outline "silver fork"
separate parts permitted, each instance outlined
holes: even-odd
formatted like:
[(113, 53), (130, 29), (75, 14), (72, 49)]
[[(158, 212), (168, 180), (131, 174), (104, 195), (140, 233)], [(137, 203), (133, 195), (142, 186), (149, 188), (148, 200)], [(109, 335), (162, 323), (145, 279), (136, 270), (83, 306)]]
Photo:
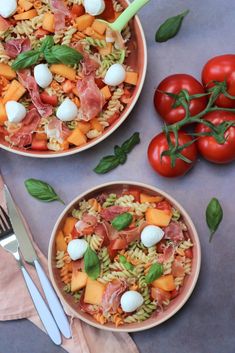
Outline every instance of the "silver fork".
[(19, 250), (19, 245), (13, 230), (11, 224), (10, 220), (4, 209), (0, 205), (0, 244), (3, 248), (14, 256), (20, 268), (27, 286), (29, 292), (33, 301), (34, 305), (43, 324), (45, 329), (52, 340), (55, 344), (60, 345), (61, 343), (61, 336), (58, 328), (53, 317), (40, 293), (26, 269), (22, 261), (21, 256)]

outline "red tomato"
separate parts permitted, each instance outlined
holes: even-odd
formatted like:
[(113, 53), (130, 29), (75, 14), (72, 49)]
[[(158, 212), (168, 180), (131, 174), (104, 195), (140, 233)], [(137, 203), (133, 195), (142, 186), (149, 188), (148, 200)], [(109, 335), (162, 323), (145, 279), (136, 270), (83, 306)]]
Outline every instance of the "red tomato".
[(58, 99), (56, 95), (52, 95), (52, 96), (48, 94), (48, 93), (44, 91), (44, 92), (41, 93), (40, 96), (43, 103), (52, 105), (53, 106), (57, 106), (58, 102)]
[(163, 253), (166, 246), (166, 240), (162, 240), (158, 243), (157, 244), (157, 252), (159, 253)]
[(121, 114), (117, 112), (115, 113), (111, 116), (108, 118), (108, 121), (110, 125), (111, 125), (119, 119), (120, 115)]
[(33, 136), (33, 137), (31, 147), (32, 150), (40, 151), (44, 151), (48, 150), (47, 144), (47, 140), (40, 140), (34, 137), (36, 136)]
[(172, 207), (168, 201), (161, 201), (157, 203), (156, 206), (157, 209), (171, 211), (172, 209)]
[(95, 82), (98, 87), (98, 88), (102, 89), (105, 85), (105, 83), (104, 83), (102, 78), (95, 78)]
[[(213, 136), (202, 136), (198, 138), (197, 145), (198, 149), (202, 156), (209, 161), (216, 163), (222, 164), (231, 162), (235, 160), (235, 126), (233, 126), (228, 128), (224, 134), (226, 141), (222, 144), (218, 143)], [(220, 111), (216, 111), (207, 114), (204, 119), (212, 123), (217, 126), (226, 121), (235, 121), (235, 114), (230, 112)], [(196, 132), (199, 133), (210, 132), (211, 130), (210, 128), (201, 123), (196, 126)]]
[(75, 16), (73, 17), (78, 17), (84, 15), (85, 13), (85, 7), (84, 9), (83, 5), (75, 4), (74, 3), (71, 9), (71, 14)]
[[(226, 80), (227, 88), (227, 92), (231, 95), (235, 96), (235, 55), (231, 54), (216, 56), (208, 61), (203, 68), (202, 73), (202, 82), (206, 88), (210, 88), (214, 86), (214, 83), (211, 81), (217, 81), (222, 82)], [(235, 108), (235, 100), (226, 97), (221, 93), (216, 101), (216, 105), (220, 107)]]
[(114, 21), (115, 19), (115, 12), (113, 4), (113, 2), (109, 0), (104, 0), (105, 4), (105, 10), (98, 16), (101, 18), (107, 21)]
[(175, 290), (171, 291), (171, 299), (173, 299), (179, 295), (179, 289), (177, 290), (178, 289), (173, 289)]
[(184, 251), (186, 257), (192, 259), (193, 257), (193, 252), (191, 248), (187, 249)]
[[(169, 156), (161, 156), (162, 152), (163, 152), (169, 149), (168, 144), (166, 137), (164, 133), (160, 133), (154, 137), (150, 144), (148, 148), (148, 158), (151, 165), (156, 172), (163, 176), (168, 177), (175, 177), (183, 175), (191, 169), (195, 162), (197, 157), (197, 150), (195, 144), (193, 144), (185, 148), (181, 152), (181, 154), (193, 162), (191, 163), (187, 163), (177, 157), (176, 162), (174, 167), (171, 167), (171, 160)], [(179, 147), (186, 143), (192, 141), (192, 138), (181, 130), (178, 134), (178, 139)], [(175, 144), (175, 138), (173, 133), (170, 133), (171, 141)]]
[[(176, 74), (167, 77), (160, 83), (155, 92), (154, 98), (154, 102), (155, 108), (164, 121), (168, 124), (172, 124), (177, 122), (181, 120), (185, 117), (185, 110), (182, 105), (175, 108), (173, 108), (174, 102), (175, 104), (175, 99), (159, 91), (170, 92), (168, 93), (179, 94), (183, 90), (187, 90), (190, 95), (201, 94), (205, 93), (203, 86), (195, 78), (190, 75), (184, 74)], [(193, 116), (204, 110), (206, 106), (207, 102), (207, 96), (191, 100), (189, 105), (190, 115)]]

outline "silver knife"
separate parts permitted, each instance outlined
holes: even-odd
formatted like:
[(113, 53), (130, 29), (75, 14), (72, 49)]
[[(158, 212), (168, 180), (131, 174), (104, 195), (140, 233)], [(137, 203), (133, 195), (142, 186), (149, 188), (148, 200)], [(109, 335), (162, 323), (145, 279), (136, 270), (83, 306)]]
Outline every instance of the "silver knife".
[(57, 324), (62, 334), (67, 338), (71, 338), (71, 332), (69, 323), (61, 304), (55, 292), (42, 267), (39, 260), (32, 243), (30, 239), (28, 231), (22, 219), (21, 214), (14, 201), (9, 190), (4, 183), (4, 188), (6, 201), (10, 220), (14, 231), (18, 241), (21, 252), (26, 262), (30, 264), (35, 266), (39, 279), (47, 300), (49, 306)]

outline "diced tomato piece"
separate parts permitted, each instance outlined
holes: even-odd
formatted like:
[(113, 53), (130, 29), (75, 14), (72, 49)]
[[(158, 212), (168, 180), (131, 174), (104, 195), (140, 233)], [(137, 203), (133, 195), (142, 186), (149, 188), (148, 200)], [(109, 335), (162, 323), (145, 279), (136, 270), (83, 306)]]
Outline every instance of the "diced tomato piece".
[(169, 202), (165, 200), (166, 201), (161, 201), (157, 203), (156, 208), (161, 210), (170, 211), (172, 210), (172, 207)]
[(36, 30), (35, 33), (36, 38), (39, 39), (45, 36), (46, 35), (50, 34), (49, 33), (48, 31), (42, 28), (40, 28)]
[(132, 195), (135, 199), (136, 202), (140, 202), (140, 191), (136, 189), (131, 189), (127, 191), (125, 191), (124, 190), (123, 195)]
[(81, 235), (77, 230), (75, 226), (74, 226), (72, 231), (71, 234), (71, 235), (73, 239), (77, 239), (77, 238), (81, 237)]
[(109, 124), (111, 125), (120, 117), (120, 113), (117, 112), (115, 113), (110, 117), (108, 119)]
[(73, 5), (70, 11), (71, 11), (71, 14), (76, 16), (77, 17), (81, 16), (85, 14), (85, 7), (84, 9), (83, 5), (73, 4)]
[(4, 32), (10, 27), (11, 23), (9, 22), (1, 16), (0, 17), (0, 31), (3, 32)]
[(113, 2), (110, 0), (104, 0), (105, 4), (105, 9), (101, 15), (99, 17), (107, 21), (114, 21), (115, 19), (115, 11), (113, 6)]
[(33, 137), (31, 147), (32, 150), (40, 151), (44, 151), (48, 150), (47, 144), (47, 140), (43, 140), (37, 139), (34, 135)]
[(173, 289), (175, 290), (171, 291), (171, 299), (173, 299), (179, 295), (179, 289)]
[(99, 78), (95, 78), (95, 82), (99, 89), (103, 88), (105, 86), (105, 82), (104, 84), (103, 79)]
[(94, 226), (90, 226), (88, 227), (84, 229), (83, 228), (82, 235), (89, 235), (93, 233), (94, 231)]
[(112, 249), (111, 244), (110, 244), (107, 249), (108, 249), (109, 256), (112, 261), (116, 256), (118, 254), (118, 250), (116, 250)]
[(71, 80), (67, 80), (62, 84), (62, 88), (65, 93), (71, 93), (75, 87), (75, 84), (70, 81)]
[(40, 96), (43, 103), (48, 104), (55, 107), (58, 103), (58, 99), (56, 95), (50, 95), (46, 92), (45, 91), (41, 93)]
[(125, 104), (127, 104), (131, 101), (132, 93), (131, 91), (126, 88), (124, 90), (124, 94), (121, 96), (120, 101)]
[(186, 257), (192, 259), (193, 257), (193, 253), (192, 248), (188, 248), (190, 249), (186, 249), (184, 252)]
[(159, 253), (163, 253), (166, 246), (166, 241), (165, 240), (161, 240), (157, 245), (157, 252)]
[(120, 238), (116, 239), (111, 242), (111, 246), (113, 250), (122, 250), (126, 248), (127, 247), (127, 243), (126, 239), (125, 239)]

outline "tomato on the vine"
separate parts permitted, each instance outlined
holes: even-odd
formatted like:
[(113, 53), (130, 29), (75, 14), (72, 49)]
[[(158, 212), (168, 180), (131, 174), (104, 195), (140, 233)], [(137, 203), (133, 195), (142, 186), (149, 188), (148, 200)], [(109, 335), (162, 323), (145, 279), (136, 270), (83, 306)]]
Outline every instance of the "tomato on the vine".
[[(185, 116), (185, 110), (183, 106), (177, 104), (177, 100), (174, 98), (162, 92), (164, 91), (178, 96), (182, 90), (188, 91), (189, 96), (199, 94), (203, 94), (206, 92), (200, 82), (196, 80), (193, 76), (186, 74), (175, 74), (165, 78), (159, 85), (155, 91), (154, 100), (155, 109), (167, 124), (172, 124), (182, 120)], [(207, 96), (202, 97), (193, 99), (190, 99), (189, 107), (190, 115), (193, 116), (199, 113), (205, 109), (207, 102)], [(176, 102), (177, 107), (174, 106)]]
[[(191, 163), (188, 163), (179, 158), (176, 157), (175, 166), (171, 166), (171, 157), (167, 155), (162, 155), (163, 152), (168, 150), (169, 148), (168, 142), (165, 133), (162, 132), (154, 137), (150, 144), (148, 148), (148, 158), (151, 165), (153, 169), (161, 175), (167, 177), (175, 177), (183, 175), (191, 169), (195, 162), (197, 157), (197, 151), (195, 143), (192, 144), (184, 148), (180, 153), (185, 157), (191, 161)], [(182, 146), (185, 144), (192, 142), (192, 138), (183, 131), (178, 131), (178, 147)], [(173, 133), (170, 133), (170, 138), (174, 145), (175, 143), (175, 137)]]
[[(202, 82), (206, 88), (211, 88), (216, 84), (212, 81), (223, 82), (225, 81), (225, 89), (230, 95), (235, 96), (235, 54), (229, 54), (217, 56), (211, 59), (207, 62), (203, 68), (202, 73)], [(217, 99), (215, 104), (220, 107), (231, 108), (235, 108), (235, 100), (228, 97), (221, 93)]]
[[(231, 126), (224, 132), (222, 132), (222, 137), (224, 137), (224, 143), (220, 143), (216, 140), (215, 136), (200, 136), (197, 141), (197, 146), (199, 151), (203, 157), (209, 161), (220, 164), (228, 163), (235, 160), (235, 126)], [(224, 111), (215, 111), (211, 112), (204, 116), (204, 120), (209, 121), (217, 127), (221, 124), (225, 122), (235, 122), (235, 113), (228, 112)], [(212, 132), (211, 128), (207, 126), (202, 123), (198, 123), (196, 127), (196, 133), (207, 133)]]

